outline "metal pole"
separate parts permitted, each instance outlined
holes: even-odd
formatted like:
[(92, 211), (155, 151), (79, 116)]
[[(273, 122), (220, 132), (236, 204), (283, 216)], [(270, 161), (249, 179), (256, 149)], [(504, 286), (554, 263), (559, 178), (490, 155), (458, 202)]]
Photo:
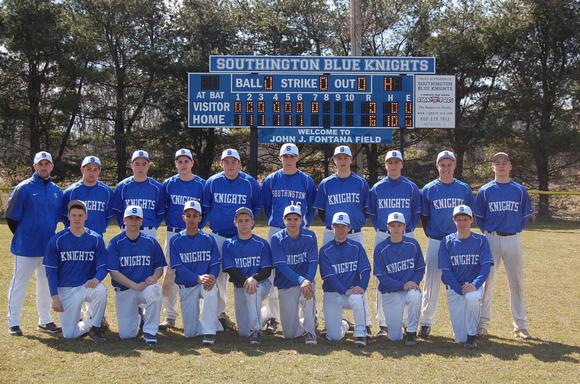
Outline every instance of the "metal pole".
[(404, 159), (405, 158), (404, 154), (405, 140), (405, 133), (406, 129), (404, 125), (400, 127), (399, 128), (399, 141), (400, 151), (403, 158)]
[[(362, 37), (361, 28), (362, 24), (361, 19), (361, 0), (350, 0), (351, 22), (351, 56), (361, 56), (361, 41)], [(361, 148), (361, 145), (353, 145), (353, 151), (356, 155), (355, 161), (357, 172), (361, 172), (363, 168), (363, 160)]]
[(255, 178), (257, 178), (258, 164), (257, 166), (258, 158), (258, 130), (257, 126), (250, 126), (250, 152), (249, 173)]

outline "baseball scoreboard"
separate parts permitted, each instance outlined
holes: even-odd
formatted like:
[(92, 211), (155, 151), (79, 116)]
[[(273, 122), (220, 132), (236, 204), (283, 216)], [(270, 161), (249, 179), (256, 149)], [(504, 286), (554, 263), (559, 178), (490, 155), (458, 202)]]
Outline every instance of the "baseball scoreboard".
[(269, 128), (398, 128), (403, 127), (410, 128), (414, 127), (413, 76), (389, 74), (288, 74), (238, 73), (225, 74), (205, 73), (189, 73), (189, 101), (188, 126), (193, 127), (246, 127)]

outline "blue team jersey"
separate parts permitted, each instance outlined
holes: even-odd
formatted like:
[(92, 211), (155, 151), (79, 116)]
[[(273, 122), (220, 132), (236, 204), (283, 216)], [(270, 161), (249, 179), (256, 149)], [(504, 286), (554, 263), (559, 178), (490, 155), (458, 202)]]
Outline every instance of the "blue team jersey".
[(323, 282), (323, 292), (336, 292), (343, 293), (341, 287), (335, 285), (329, 277), (335, 276), (343, 287), (348, 289), (357, 285), (366, 290), (368, 283), (368, 276), (365, 280), (362, 274), (366, 271), (370, 277), (371, 267), (364, 248), (359, 242), (348, 239), (340, 244), (333, 240), (324, 245), (320, 250), (319, 256), (320, 272)]
[(312, 221), (315, 213), (314, 204), (316, 196), (316, 187), (313, 178), (300, 170), (291, 175), (284, 174), (283, 170), (279, 170), (265, 177), (262, 187), (262, 201), (264, 210), (267, 217), (269, 226), (284, 228), (283, 213), (285, 208), (290, 205), (300, 205), (303, 218), (303, 225), (308, 226)]
[(479, 276), (480, 272), (481, 266), (487, 263), (493, 264), (493, 259), (487, 239), (483, 235), (472, 233), (468, 238), (464, 239), (458, 238), (457, 233), (452, 233), (444, 238), (440, 245), (438, 256), (438, 268), (442, 270), (449, 270), (455, 277), (460, 285), (467, 283), (472, 283), (475, 278)]
[(369, 193), (368, 212), (371, 217), (375, 229), (386, 232), (388, 215), (393, 212), (401, 212), (405, 218), (406, 224), (406, 232), (412, 232), (416, 227), (420, 220), (420, 216), (422, 211), (421, 204), (421, 196), (418, 188), (416, 184), (405, 177), (401, 176), (395, 180), (387, 176), (372, 187)]
[(211, 230), (216, 233), (232, 236), (236, 234), (237, 230), (233, 222), (236, 209), (243, 207), (249, 207), (253, 212), (256, 218), (261, 208), (261, 192), (260, 187), (256, 180), (251, 176), (241, 171), (236, 179), (230, 181), (225, 175), (223, 171), (207, 179), (203, 192), (203, 207), (208, 208), (208, 212)]
[[(316, 269), (318, 262), (318, 252), (317, 239), (315, 233), (303, 227), (300, 231), (299, 236), (295, 239), (289, 236), (286, 229), (281, 230), (273, 235), (271, 241), (272, 257), (274, 267), (278, 268), (282, 265), (286, 265), (295, 273), (313, 282), (316, 273)], [(274, 280), (274, 285), (280, 289), (284, 289), (299, 285), (295, 281), (290, 279), (278, 270)], [(314, 272), (313, 276), (308, 276), (309, 270)]]
[[(137, 284), (145, 281), (147, 277), (153, 275), (156, 269), (167, 265), (161, 248), (158, 242), (153, 238), (141, 233), (134, 241), (128, 238), (125, 231), (110, 239), (108, 250), (108, 259), (107, 266), (110, 271), (118, 271)], [(127, 288), (112, 278), (112, 285), (123, 290)]]
[(368, 200), (369, 188), (366, 179), (352, 172), (348, 178), (341, 178), (334, 174), (322, 180), (318, 189), (315, 202), (314, 207), (325, 211), (325, 224), (327, 229), (331, 229), (332, 219), (333, 215), (338, 212), (345, 212), (349, 215), (352, 227), (354, 231), (358, 231), (365, 225), (366, 221), (365, 210), (368, 205)]
[(429, 216), (426, 233), (430, 238), (441, 239), (445, 236), (456, 231), (455, 225), (453, 221), (453, 210), (455, 206), (462, 205), (466, 205), (473, 209), (474, 207), (474, 201), (472, 189), (469, 185), (456, 179), (452, 183), (446, 184), (437, 179), (424, 186), (421, 192), (422, 196), (422, 215)]
[(374, 274), (379, 280), (379, 290), (381, 293), (401, 291), (405, 283), (412, 281), (419, 284), (423, 277), (425, 268), (425, 264), (424, 259), (420, 245), (414, 238), (404, 237), (402, 241), (398, 243), (393, 243), (389, 237), (377, 245), (374, 251)]
[(50, 180), (44, 181), (35, 172), (30, 178), (23, 181), (14, 188), (10, 195), (5, 212), (5, 217), (18, 222), (17, 228), (12, 240), (10, 250), (14, 255), (32, 257), (44, 256), (49, 239), (54, 235), (57, 224), (60, 219), (63, 194), (60, 188)]
[(68, 203), (73, 200), (79, 200), (84, 202), (87, 208), (87, 220), (85, 224), (86, 227), (102, 235), (106, 230), (113, 216), (112, 205), (113, 190), (103, 182), (99, 181), (93, 186), (85, 186), (82, 181), (78, 181), (67, 188), (64, 192), (62, 208), (62, 214), (65, 225), (67, 228), (70, 224), (68, 220)]
[(165, 211), (165, 205), (162, 185), (154, 179), (149, 177), (143, 182), (135, 182), (132, 175), (119, 183), (114, 191), (113, 202), (113, 209), (116, 213), (119, 225), (123, 224), (123, 214), (126, 207), (130, 205), (135, 205), (141, 207), (143, 211), (143, 227), (158, 227), (163, 219)]
[(163, 181), (163, 187), (165, 202), (166, 216), (165, 220), (168, 227), (183, 229), (186, 227), (182, 217), (184, 204), (188, 201), (194, 200), (202, 203), (203, 189), (206, 181), (197, 175), (192, 180), (186, 181), (182, 180), (177, 174)]
[[(197, 277), (206, 274), (211, 274), (217, 277), (220, 268), (221, 258), (216, 242), (212, 236), (200, 230), (195, 236), (188, 235), (184, 230), (172, 237), (170, 241), (170, 262), (171, 268), (176, 269), (176, 274), (175, 283), (181, 285), (194, 286), (198, 284)], [(178, 268), (183, 265), (187, 270)]]
[(507, 183), (499, 183), (495, 181), (491, 181), (480, 188), (476, 197), (475, 214), (478, 226), (483, 230), (490, 231), (496, 231), (508, 233), (517, 233), (522, 231), (526, 224), (528, 219), (533, 213), (533, 209), (527, 189), (520, 184), (514, 181)]
[[(261, 268), (272, 267), (272, 256), (270, 247), (266, 240), (254, 235), (249, 239), (245, 240), (239, 239), (237, 235), (226, 241), (223, 246), (222, 253), (223, 270), (233, 269), (237, 269), (241, 274), (247, 278), (259, 272)], [(235, 286), (240, 288), (244, 286), (234, 281)]]
[(107, 275), (107, 254), (103, 238), (101, 235), (87, 228), (82, 236), (77, 236), (72, 233), (69, 228), (66, 228), (50, 238), (44, 258), (44, 265), (47, 269), (54, 269), (56, 274), (47, 273), (51, 295), (57, 295), (56, 287), (76, 287), (84, 284), (89, 280), (96, 277), (101, 280)]

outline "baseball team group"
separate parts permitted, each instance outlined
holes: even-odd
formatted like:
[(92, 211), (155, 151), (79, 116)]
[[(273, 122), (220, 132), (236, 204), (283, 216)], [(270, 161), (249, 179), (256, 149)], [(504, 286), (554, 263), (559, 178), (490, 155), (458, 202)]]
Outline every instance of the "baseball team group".
[[(33, 159), (33, 175), (16, 186), (10, 195), (5, 216), (13, 237), (14, 270), (8, 293), (8, 326), (10, 335), (21, 336), (20, 320), (28, 284), (35, 272), (39, 330), (74, 339), (85, 335), (98, 344), (106, 340), (107, 287), (102, 283), (109, 274), (114, 291), (119, 338), (132, 339), (142, 334), (146, 345), (156, 344), (159, 330), (176, 327), (179, 300), (184, 337), (200, 337), (203, 344), (214, 345), (217, 332), (235, 330), (252, 344), (261, 344), (263, 332), (276, 333), (280, 325), (284, 338), (304, 338), (305, 344), (316, 344), (318, 337), (339, 341), (352, 331), (355, 345), (362, 347), (373, 337), (415, 345), (418, 338), (429, 339), (441, 287), (445, 289), (455, 341), (469, 348), (477, 347), (477, 337), (487, 337), (496, 276), (503, 260), (508, 280), (515, 338), (529, 339), (523, 284), (523, 258), (520, 235), (533, 211), (527, 189), (512, 179), (510, 155), (500, 151), (491, 157), (494, 179), (480, 188), (475, 197), (470, 185), (455, 178), (456, 157), (452, 151), (441, 151), (435, 161), (439, 177), (420, 188), (402, 174), (404, 160), (400, 151), (390, 150), (384, 159), (387, 176), (370, 188), (365, 178), (351, 171), (352, 153), (348, 145), (335, 147), (333, 159), (337, 171), (316, 185), (312, 177), (298, 169), (299, 149), (291, 143), (280, 146), (281, 169), (267, 176), (261, 187), (255, 178), (241, 171), (240, 155), (236, 149), (223, 150), (220, 161), (222, 171), (205, 180), (192, 173), (195, 158), (189, 149), (179, 149), (175, 154), (176, 174), (161, 183), (148, 176), (151, 158), (145, 150), (134, 151), (130, 162), (132, 175), (118, 183), (114, 191), (99, 179), (102, 164), (97, 156), (86, 156), (80, 167), (82, 178), (64, 191), (51, 181), (53, 161), (49, 152), (38, 152)], [(372, 268), (366, 252), (361, 230), (369, 216), (376, 233)], [(256, 216), (263, 209), (270, 230), (265, 240), (254, 233)], [(325, 226), (320, 249), (316, 234), (308, 228), (317, 213)], [(103, 235), (115, 215), (121, 230), (106, 246)], [(413, 233), (420, 224), (429, 240), (425, 256)], [(226, 313), (228, 280), (234, 296), (235, 324)], [(322, 311), (317, 311), (315, 278), (318, 270), (322, 281)], [(373, 335), (369, 297), (376, 294), (375, 318), (380, 331)], [(164, 220), (168, 229), (163, 250), (157, 240), (157, 229)], [(352, 309), (354, 324), (343, 318), (344, 309)], [(51, 309), (59, 313), (61, 328), (52, 320)], [(377, 279), (377, 290), (369, 290), (371, 274)], [(55, 234), (59, 220), (66, 228)], [(482, 234), (470, 230), (475, 222)], [(320, 320), (324, 320), (324, 330), (317, 329)]]

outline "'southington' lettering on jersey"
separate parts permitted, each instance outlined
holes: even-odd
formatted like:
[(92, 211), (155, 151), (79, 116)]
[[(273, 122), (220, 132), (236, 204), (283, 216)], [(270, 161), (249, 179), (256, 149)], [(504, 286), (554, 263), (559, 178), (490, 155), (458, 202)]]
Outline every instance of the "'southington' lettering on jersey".
[(306, 199), (306, 194), (307, 193), (298, 191), (290, 190), (285, 190), (281, 189), (279, 190), (272, 190), (272, 197), (275, 198), (287, 197), (288, 198), (304, 200)]

